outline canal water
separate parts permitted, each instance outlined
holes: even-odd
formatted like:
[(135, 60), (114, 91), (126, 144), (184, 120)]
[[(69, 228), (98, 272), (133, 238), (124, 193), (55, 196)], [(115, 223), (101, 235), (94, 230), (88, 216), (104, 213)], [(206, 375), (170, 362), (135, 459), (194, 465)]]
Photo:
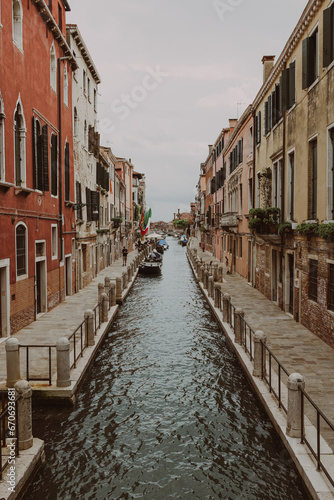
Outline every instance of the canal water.
[(24, 498), (28, 500), (39, 499), (132, 499), (163, 500), (167, 499), (292, 500), (305, 500), (308, 496), (290, 458), (285, 450), (204, 300), (194, 279), (183, 248), (173, 238), (169, 238), (170, 249), (165, 253), (162, 275), (158, 277), (140, 276), (123, 306), (82, 387), (74, 408), (34, 408), (34, 435), (45, 440), (46, 460)]

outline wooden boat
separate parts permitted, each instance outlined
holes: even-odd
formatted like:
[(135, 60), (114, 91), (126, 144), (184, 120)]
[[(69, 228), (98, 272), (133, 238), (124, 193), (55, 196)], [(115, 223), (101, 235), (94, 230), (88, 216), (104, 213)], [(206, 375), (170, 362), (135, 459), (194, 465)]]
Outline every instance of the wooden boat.
[(155, 250), (140, 264), (139, 269), (140, 272), (146, 274), (158, 274), (161, 272), (162, 264), (162, 255), (160, 254)]

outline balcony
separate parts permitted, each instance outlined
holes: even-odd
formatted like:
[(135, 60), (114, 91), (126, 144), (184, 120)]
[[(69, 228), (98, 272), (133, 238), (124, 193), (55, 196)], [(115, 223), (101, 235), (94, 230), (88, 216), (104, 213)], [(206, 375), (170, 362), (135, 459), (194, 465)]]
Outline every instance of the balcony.
[(221, 220), (221, 226), (224, 227), (237, 227), (238, 225), (238, 216), (237, 212), (228, 212), (224, 214), (223, 213)]

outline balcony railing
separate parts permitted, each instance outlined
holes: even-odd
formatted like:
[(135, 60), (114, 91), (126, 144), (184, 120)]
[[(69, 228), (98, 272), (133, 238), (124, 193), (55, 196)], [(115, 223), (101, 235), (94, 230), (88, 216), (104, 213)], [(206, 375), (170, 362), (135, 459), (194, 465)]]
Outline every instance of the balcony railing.
[(224, 227), (237, 227), (238, 225), (238, 221), (237, 212), (228, 212), (224, 214), (223, 213), (221, 220), (221, 226)]

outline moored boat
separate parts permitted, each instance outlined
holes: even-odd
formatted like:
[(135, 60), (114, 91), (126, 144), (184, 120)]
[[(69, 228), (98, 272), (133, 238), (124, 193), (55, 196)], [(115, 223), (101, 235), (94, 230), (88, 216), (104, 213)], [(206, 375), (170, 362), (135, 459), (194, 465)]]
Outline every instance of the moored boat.
[(158, 274), (161, 272), (162, 262), (162, 255), (155, 250), (153, 250), (145, 260), (141, 263), (139, 267), (139, 271), (142, 273), (151, 274)]

